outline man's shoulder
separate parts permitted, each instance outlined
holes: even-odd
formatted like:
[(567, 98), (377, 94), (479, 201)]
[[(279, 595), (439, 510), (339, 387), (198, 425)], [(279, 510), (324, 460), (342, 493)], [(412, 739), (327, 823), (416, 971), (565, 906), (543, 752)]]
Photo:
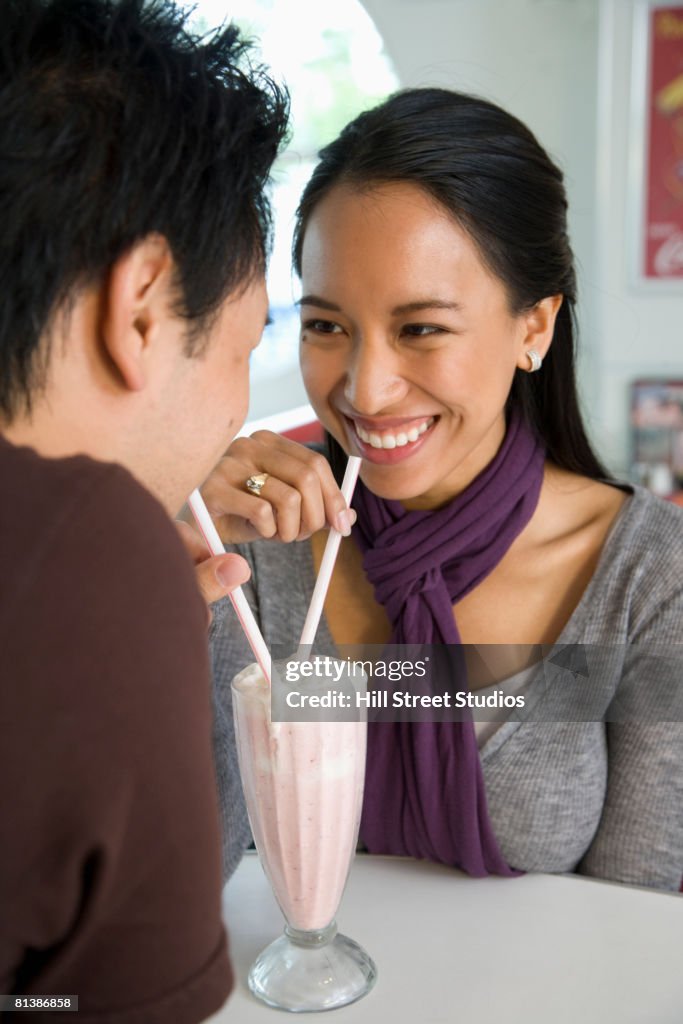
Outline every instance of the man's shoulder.
[(43, 583), (45, 576), (57, 576), (66, 568), (75, 585), (82, 574), (97, 572), (99, 565), (105, 573), (114, 572), (107, 585), (142, 564), (184, 582), (193, 581), (189, 561), (172, 522), (160, 503), (120, 465), (98, 461), (82, 455), (57, 459), (45, 459), (29, 448), (13, 448), (3, 445), (0, 449), (0, 548), (5, 574), (5, 593), (16, 601)]
[(66, 504), (87, 493), (100, 481), (110, 479), (118, 480), (122, 487), (144, 490), (127, 471), (115, 463), (97, 460), (85, 454), (77, 454), (60, 457), (45, 457), (29, 446), (12, 444), (0, 435), (0, 495), (5, 499), (11, 497), (14, 513), (23, 507), (29, 515), (32, 510), (38, 513), (46, 500)]
[(185, 704), (187, 679), (208, 679), (206, 644), (206, 608), (198, 590), (193, 569), (174, 524), (162, 506), (122, 467), (81, 457), (62, 460), (37, 460), (34, 453), (20, 459), (26, 472), (13, 479), (30, 483), (13, 505), (11, 500), (0, 501), (0, 562), (3, 566), (3, 584), (0, 600), (0, 641), (13, 678), (21, 681), (26, 700), (47, 699), (43, 690), (58, 682), (58, 691), (88, 706), (96, 718), (105, 693), (111, 693), (141, 714), (152, 713), (163, 689), (170, 701)]
[(165, 730), (164, 709), (202, 721), (207, 717), (209, 672), (206, 645), (207, 610), (198, 590), (193, 568), (172, 521), (161, 505), (122, 467), (88, 459), (40, 460), (49, 464), (38, 466), (30, 456), (26, 461), (37, 507), (25, 502), (11, 512), (0, 502), (0, 538), (3, 518), (14, 540), (0, 539), (4, 573), (0, 604), (0, 639), (2, 670), (13, 683), (2, 698), (14, 709), (35, 709), (37, 727), (65, 705), (79, 706), (79, 723), (107, 723), (107, 742), (125, 748), (132, 728)]
[(84, 519), (96, 510), (100, 516), (110, 514), (113, 520), (128, 512), (157, 520), (163, 530), (169, 519), (159, 502), (120, 464), (96, 460), (83, 454), (60, 458), (44, 458), (31, 448), (10, 446), (3, 442), (0, 446), (0, 513), (7, 527), (18, 526), (23, 523), (32, 527), (38, 525), (43, 533), (49, 533), (65, 519)]

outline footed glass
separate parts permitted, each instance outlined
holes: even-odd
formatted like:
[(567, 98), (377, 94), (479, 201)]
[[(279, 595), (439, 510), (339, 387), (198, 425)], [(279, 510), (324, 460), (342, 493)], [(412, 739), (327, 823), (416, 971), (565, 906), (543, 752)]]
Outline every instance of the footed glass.
[(364, 782), (367, 721), (271, 722), (270, 689), (256, 664), (245, 668), (232, 682), (232, 695), (241, 777), (254, 840), (265, 873), (287, 922), (283, 934), (263, 950), (249, 970), (249, 987), (254, 994), (270, 1006), (295, 1012), (310, 1012), (334, 1009), (358, 1000), (370, 990), (376, 978), (376, 966), (360, 945), (338, 932), (335, 919), (357, 843)]

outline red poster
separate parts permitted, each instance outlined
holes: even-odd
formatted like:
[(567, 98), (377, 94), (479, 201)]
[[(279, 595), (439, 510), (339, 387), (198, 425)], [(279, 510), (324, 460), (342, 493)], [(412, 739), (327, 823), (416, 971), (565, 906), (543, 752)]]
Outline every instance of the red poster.
[(645, 211), (645, 244), (643, 273), (646, 279), (683, 279), (683, 6), (654, 5), (649, 9), (649, 60), (647, 86), (647, 177)]

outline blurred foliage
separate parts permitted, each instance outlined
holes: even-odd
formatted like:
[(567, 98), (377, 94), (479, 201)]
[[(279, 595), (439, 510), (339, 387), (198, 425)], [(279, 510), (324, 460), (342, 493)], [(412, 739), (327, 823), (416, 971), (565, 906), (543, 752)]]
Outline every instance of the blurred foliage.
[(301, 153), (311, 154), (334, 139), (348, 122), (359, 113), (377, 104), (387, 95), (386, 91), (369, 91), (361, 87), (352, 74), (351, 43), (348, 33), (334, 29), (327, 29), (323, 32), (322, 41), (325, 52), (309, 61), (305, 66), (305, 88), (297, 92), (293, 108), (294, 133), (292, 141), (292, 149)]
[[(325, 27), (316, 38), (316, 45), (309, 58), (299, 61), (292, 67), (292, 48), (285, 43), (282, 48), (282, 63), (284, 70), (277, 66), (274, 51), (264, 62), (273, 64), (276, 79), (284, 79), (292, 94), (292, 136), (285, 160), (313, 157), (321, 147), (330, 142), (354, 116), (381, 101), (397, 84), (388, 59), (384, 53), (364, 53), (360, 59), (357, 49), (354, 57), (354, 47), (358, 42), (358, 34), (347, 28)], [(272, 32), (273, 16), (279, 0), (251, 0), (246, 16), (236, 3), (234, 19), (246, 36), (254, 42), (256, 50), (255, 59), (260, 61), (259, 44)], [(208, 34), (217, 23), (196, 9), (192, 21), (193, 28), (202, 34)], [(380, 82), (384, 87), (369, 88), (358, 80)], [(377, 75), (368, 74), (369, 64), (379, 69)], [(364, 74), (358, 74), (358, 68), (361, 63)]]

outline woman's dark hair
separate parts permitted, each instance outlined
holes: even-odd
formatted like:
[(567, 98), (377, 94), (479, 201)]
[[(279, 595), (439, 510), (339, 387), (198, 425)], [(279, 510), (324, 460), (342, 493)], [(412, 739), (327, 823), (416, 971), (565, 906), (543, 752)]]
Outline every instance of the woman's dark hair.
[[(333, 187), (343, 184), (365, 189), (381, 183), (410, 181), (435, 198), (473, 239), (485, 264), (504, 283), (512, 313), (524, 312), (549, 295), (565, 296), (557, 317), (553, 342), (540, 373), (516, 372), (507, 406), (517, 405), (531, 428), (545, 443), (549, 459), (561, 467), (596, 479), (609, 477), (590, 445), (581, 416), (575, 380), (576, 280), (566, 221), (567, 203), (562, 174), (525, 125), (499, 107), (482, 99), (441, 89), (403, 90), (348, 124), (336, 140), (320, 151), (320, 160), (304, 192), (298, 208), (293, 247), (294, 267), (300, 276), (303, 240), (311, 212)], [(327, 439), (334, 468), (340, 465), (341, 448), (331, 438)]]
[(271, 236), (271, 215), (265, 191), (272, 163), (287, 131), (288, 95), (245, 58), (248, 47), (232, 25), (201, 39), (187, 28), (188, 13), (172, 0), (0, 0), (0, 393), (0, 413), (11, 419), (21, 404), (30, 410), (32, 393), (44, 383), (47, 360), (46, 336), (54, 312), (74, 295), (78, 287), (102, 280), (118, 257), (146, 235), (157, 232), (168, 240), (176, 266), (177, 312), (188, 320), (187, 354), (199, 348), (209, 322), (225, 298), (244, 286), (264, 267)]

